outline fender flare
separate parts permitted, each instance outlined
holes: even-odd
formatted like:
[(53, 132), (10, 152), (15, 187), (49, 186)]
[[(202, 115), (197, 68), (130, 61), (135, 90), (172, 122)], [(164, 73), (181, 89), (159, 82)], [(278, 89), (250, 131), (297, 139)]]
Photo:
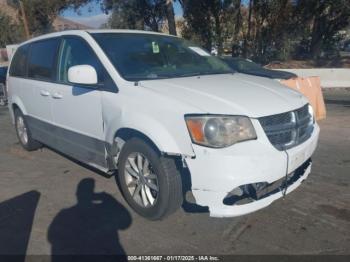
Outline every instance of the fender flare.
[(17, 96), (12, 96), (11, 99), (9, 106), (9, 109), (12, 121), (12, 124), (14, 124), (14, 111), (15, 107), (19, 108), (24, 115), (27, 115), (27, 111), (25, 106), (21, 99)]

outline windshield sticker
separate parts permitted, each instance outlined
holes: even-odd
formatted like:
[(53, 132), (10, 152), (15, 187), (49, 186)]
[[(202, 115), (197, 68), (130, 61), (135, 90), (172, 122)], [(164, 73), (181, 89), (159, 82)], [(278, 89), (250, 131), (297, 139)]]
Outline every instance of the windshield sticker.
[(157, 42), (152, 42), (152, 45), (153, 53), (157, 54), (161, 51), (160, 50), (159, 46)]
[(206, 51), (199, 47), (189, 47), (192, 51), (196, 52), (198, 55), (203, 56), (210, 56), (210, 54)]

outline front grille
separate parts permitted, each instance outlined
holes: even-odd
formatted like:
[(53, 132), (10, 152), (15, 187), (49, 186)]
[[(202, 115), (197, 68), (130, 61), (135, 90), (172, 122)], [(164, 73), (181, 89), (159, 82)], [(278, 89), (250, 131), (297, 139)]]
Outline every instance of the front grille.
[(269, 140), (275, 148), (281, 151), (289, 149), (298, 145), (306, 141), (311, 136), (314, 126), (313, 117), (309, 111), (308, 104), (294, 111), (284, 113), (270, 116), (262, 117), (258, 119), (263, 128)]

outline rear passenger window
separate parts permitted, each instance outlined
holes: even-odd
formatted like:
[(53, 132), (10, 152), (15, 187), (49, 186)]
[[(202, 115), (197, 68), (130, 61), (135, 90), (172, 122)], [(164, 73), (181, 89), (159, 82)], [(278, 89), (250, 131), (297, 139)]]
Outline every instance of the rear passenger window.
[(102, 65), (95, 54), (89, 46), (81, 39), (72, 37), (70, 38), (63, 39), (63, 43), (60, 56), (59, 75), (59, 81), (64, 83), (68, 83), (68, 71), (70, 67), (78, 65), (90, 65), (95, 68), (98, 76), (98, 82), (101, 83), (105, 81), (105, 76), (106, 74)]
[(60, 41), (59, 39), (50, 39), (42, 41), (39, 42), (35, 42), (31, 44), (29, 59), (28, 64), (28, 77), (40, 80), (54, 80), (56, 72), (56, 56), (58, 48)]
[(10, 75), (10, 76), (21, 77), (26, 77), (26, 73), (28, 49), (29, 49), (27, 44), (23, 46), (19, 47), (17, 51), (16, 51), (11, 64)]

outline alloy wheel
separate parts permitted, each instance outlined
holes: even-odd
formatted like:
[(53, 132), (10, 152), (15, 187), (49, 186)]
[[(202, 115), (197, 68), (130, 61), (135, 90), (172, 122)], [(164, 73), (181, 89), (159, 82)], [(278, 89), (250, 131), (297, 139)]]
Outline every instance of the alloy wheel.
[(143, 154), (134, 152), (129, 155), (126, 163), (124, 172), (126, 184), (130, 194), (136, 203), (142, 207), (147, 208), (154, 206), (157, 201), (159, 193), (159, 187), (157, 175), (155, 174), (150, 162)]
[(17, 119), (17, 127), (18, 135), (22, 143), (22, 144), (26, 145), (28, 142), (28, 135), (26, 126), (24, 120), (22, 116), (18, 116)]

